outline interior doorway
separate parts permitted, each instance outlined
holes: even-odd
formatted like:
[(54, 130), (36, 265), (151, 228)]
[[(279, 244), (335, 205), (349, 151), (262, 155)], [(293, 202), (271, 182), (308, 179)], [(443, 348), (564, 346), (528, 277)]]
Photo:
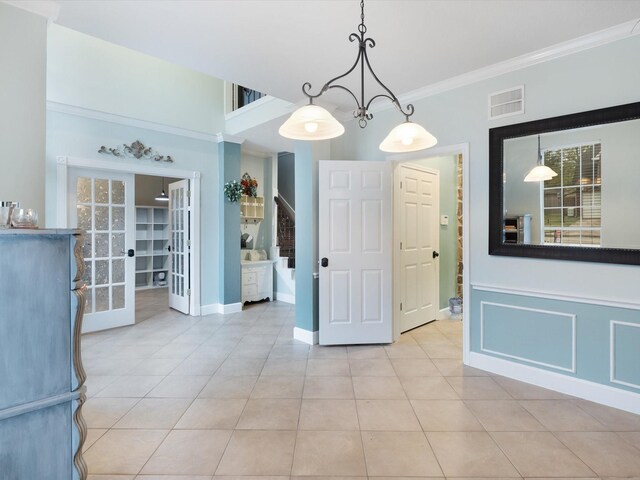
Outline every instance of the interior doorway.
[[(419, 162), (397, 164), (394, 174), (394, 229), (396, 236), (394, 272), (398, 289), (396, 320), (400, 323), (400, 332), (402, 333), (437, 319), (439, 315), (440, 265), (440, 230), (439, 226), (440, 210), (440, 170), (433, 168), (428, 168)], [(445, 251), (449, 252), (448, 245), (443, 245)], [(446, 184), (444, 190), (448, 191)]]
[[(393, 158), (394, 163), (394, 339), (398, 340), (400, 333), (436, 320), (452, 319), (459, 320), (464, 318), (462, 312), (451, 315), (449, 308), (449, 299), (462, 302), (466, 288), (464, 280), (469, 275), (462, 268), (468, 241), (465, 237), (466, 227), (464, 223), (465, 214), (464, 190), (469, 187), (465, 182), (464, 173), (469, 158), (464, 158), (468, 151), (465, 145), (433, 149), (428, 155), (418, 154)], [(413, 190), (412, 194), (407, 192), (407, 180)]]
[[(107, 329), (135, 323), (136, 288), (164, 289), (167, 300), (172, 292), (185, 299), (187, 315), (200, 315), (200, 287), (199, 283), (200, 255), (199, 235), (200, 225), (200, 174), (195, 172), (144, 165), (119, 165), (88, 159), (58, 157), (57, 216), (60, 227), (83, 228), (87, 233), (83, 256), (85, 267), (85, 282), (92, 292), (92, 300), (86, 312), (83, 333)], [(182, 199), (176, 199), (175, 219), (166, 206), (154, 206), (155, 197), (170, 190), (170, 184), (188, 186), (181, 193)], [(154, 199), (135, 199), (135, 176), (149, 176)], [(170, 170), (172, 177), (164, 177)], [(170, 183), (162, 179), (178, 180)]]
[[(172, 308), (184, 314), (189, 314), (189, 297), (190, 290), (189, 259), (191, 242), (189, 220), (190, 211), (189, 196), (189, 179), (135, 174), (136, 284), (136, 324), (148, 318), (149, 310), (157, 312)], [(158, 290), (153, 293), (148, 290)]]

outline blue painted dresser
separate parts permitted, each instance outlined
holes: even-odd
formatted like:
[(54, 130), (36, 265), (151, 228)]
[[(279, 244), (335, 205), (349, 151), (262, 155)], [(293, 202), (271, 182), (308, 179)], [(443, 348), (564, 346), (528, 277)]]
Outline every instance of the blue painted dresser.
[(10, 230), (0, 230), (0, 479), (5, 480), (84, 480), (88, 473), (81, 453), (87, 427), (81, 417), (81, 406), (85, 399), (85, 374), (81, 363), (80, 336), (84, 302), (84, 294), (81, 281), (83, 264), (81, 260), (83, 240), (81, 232), (74, 230)]

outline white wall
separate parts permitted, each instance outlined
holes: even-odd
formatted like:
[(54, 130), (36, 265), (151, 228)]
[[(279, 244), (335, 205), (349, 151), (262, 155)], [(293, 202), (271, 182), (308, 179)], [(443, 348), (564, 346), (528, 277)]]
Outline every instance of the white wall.
[(224, 86), (223, 81), (117, 45), (54, 24), (49, 28), (48, 43), (50, 60), (47, 72), (47, 100), (120, 115), (210, 134), (224, 131)]
[(2, 200), (20, 201), (23, 208), (36, 208), (40, 216), (40, 225), (45, 225), (45, 181), (44, 170), (45, 148), (46, 38), (47, 19), (0, 2), (0, 63), (2, 70), (0, 77), (0, 196)]
[[(416, 114), (411, 118), (420, 123), (438, 138), (440, 147), (468, 142), (470, 146), (470, 217), (469, 221), (470, 241), (470, 259), (464, 263), (469, 270), (471, 283), (505, 286), (526, 291), (549, 291), (562, 294), (622, 301), (637, 302), (640, 271), (637, 266), (590, 263), (493, 256), (488, 255), (488, 217), (489, 213), (488, 190), (488, 128), (640, 101), (640, 63), (637, 56), (640, 51), (640, 35), (630, 38), (587, 50), (433, 96), (414, 102)], [(366, 129), (360, 129), (355, 122), (349, 122), (344, 136), (332, 142), (332, 158), (385, 159), (386, 155), (378, 150), (378, 145), (392, 127), (403, 120), (395, 109), (377, 113)], [(487, 97), (490, 93), (522, 84), (526, 86), (526, 114), (490, 122), (487, 118)]]

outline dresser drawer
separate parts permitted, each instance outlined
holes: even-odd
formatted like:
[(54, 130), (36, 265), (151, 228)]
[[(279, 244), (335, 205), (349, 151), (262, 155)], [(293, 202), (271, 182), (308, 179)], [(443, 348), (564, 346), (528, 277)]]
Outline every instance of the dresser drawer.
[(247, 284), (243, 285), (242, 290), (242, 294), (243, 298), (248, 298), (255, 297), (257, 294), (257, 286), (254, 282), (254, 284)]
[(243, 285), (251, 285), (251, 284), (255, 285), (257, 282), (257, 275), (255, 271), (244, 271), (242, 277), (242, 281)]

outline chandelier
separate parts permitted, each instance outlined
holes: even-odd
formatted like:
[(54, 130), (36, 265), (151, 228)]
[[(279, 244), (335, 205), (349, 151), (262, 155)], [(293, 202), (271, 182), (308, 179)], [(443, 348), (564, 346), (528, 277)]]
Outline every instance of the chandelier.
[[(399, 101), (390, 89), (383, 84), (374, 72), (370, 64), (367, 53), (367, 47), (371, 48), (375, 47), (375, 41), (369, 37), (365, 37), (367, 29), (364, 22), (364, 0), (360, 3), (361, 13), (361, 22), (358, 26), (358, 33), (351, 33), (348, 38), (350, 42), (358, 41), (358, 54), (355, 62), (347, 72), (328, 81), (317, 94), (313, 95), (310, 91), (312, 87), (309, 81), (303, 84), (302, 91), (309, 100), (309, 104), (296, 110), (286, 122), (279, 128), (279, 134), (287, 138), (298, 140), (323, 140), (337, 137), (343, 134), (345, 130), (343, 125), (330, 114), (326, 109), (314, 104), (314, 100), (320, 97), (330, 89), (340, 89), (349, 93), (355, 101), (356, 107), (353, 113), (361, 128), (365, 128), (374, 115), (368, 111), (374, 99), (385, 98), (389, 100), (405, 118), (405, 121), (394, 128), (381, 143), (379, 148), (386, 152), (409, 152), (421, 150), (434, 146), (437, 142), (436, 138), (428, 132), (420, 125), (409, 120), (414, 112), (413, 104), (408, 104), (404, 110)], [(336, 82), (352, 73), (360, 64), (360, 96), (356, 95), (348, 88)], [(385, 92), (374, 96), (367, 101), (365, 95), (365, 66), (375, 81)]]

